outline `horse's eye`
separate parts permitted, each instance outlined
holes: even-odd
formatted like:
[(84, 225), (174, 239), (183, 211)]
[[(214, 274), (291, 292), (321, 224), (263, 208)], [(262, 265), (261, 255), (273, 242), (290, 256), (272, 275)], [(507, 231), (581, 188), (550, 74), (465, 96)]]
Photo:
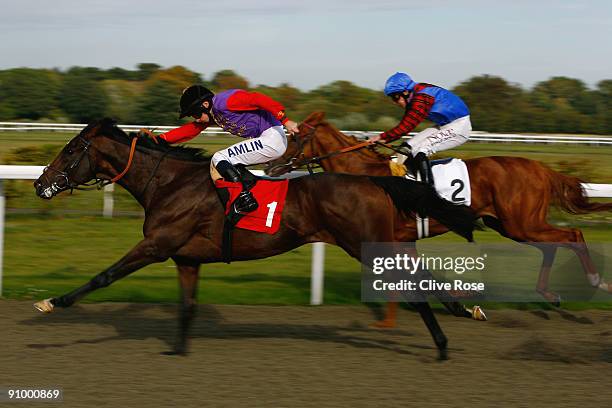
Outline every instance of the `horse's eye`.
[(68, 154), (73, 154), (74, 152), (72, 148), (68, 148), (68, 151), (67, 149)]

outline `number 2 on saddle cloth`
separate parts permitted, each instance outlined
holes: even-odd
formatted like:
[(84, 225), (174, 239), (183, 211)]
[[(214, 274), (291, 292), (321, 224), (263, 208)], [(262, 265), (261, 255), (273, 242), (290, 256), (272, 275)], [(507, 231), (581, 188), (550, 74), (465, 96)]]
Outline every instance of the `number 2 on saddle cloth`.
[(234, 200), (238, 197), (243, 188), (242, 182), (229, 182), (221, 179), (214, 182), (222, 201), (225, 206), (225, 213), (230, 219), (237, 220), (236, 227), (249, 230), (271, 234), (276, 233), (280, 226), (280, 222), (288, 188), (288, 180), (282, 180), (276, 181), (258, 179), (255, 185), (250, 190), (254, 196), (259, 205), (255, 211), (244, 214), (230, 214)]

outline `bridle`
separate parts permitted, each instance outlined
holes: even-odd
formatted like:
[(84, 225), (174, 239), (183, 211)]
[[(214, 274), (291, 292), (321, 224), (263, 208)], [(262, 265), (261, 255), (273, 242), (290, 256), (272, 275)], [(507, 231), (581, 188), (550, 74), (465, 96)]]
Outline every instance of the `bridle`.
[(312, 159), (305, 159), (304, 152), (305, 142), (308, 137), (311, 142), (316, 130), (317, 125), (313, 126), (304, 122), (301, 124), (307, 127), (311, 130), (303, 135), (299, 134), (295, 135), (297, 144), (297, 150), (294, 156), (291, 157), (284, 163), (277, 164), (267, 169), (267, 171), (271, 171), (280, 169), (284, 169), (286, 174), (287, 173), (306, 165), (310, 174), (314, 173), (312, 164), (320, 164)]
[[(90, 141), (79, 135), (78, 138), (84, 145), (83, 150), (79, 156), (63, 171), (55, 168), (49, 165), (44, 168), (43, 174), (51, 171), (55, 173), (54, 180), (49, 187), (45, 189), (45, 193), (49, 193), (48, 196), (52, 196), (64, 190), (70, 190), (71, 194), (75, 190), (88, 190), (101, 189), (105, 186), (116, 182), (122, 178), (129, 170), (132, 163), (138, 137), (134, 136), (131, 143), (129, 156), (127, 164), (123, 171), (111, 179), (106, 179), (95, 177), (92, 182), (76, 183), (72, 180), (72, 172), (77, 169), (84, 158), (87, 158), (89, 169), (92, 174), (96, 174), (93, 168), (89, 153), (89, 148), (97, 148), (92, 145)], [(65, 183), (63, 187), (58, 183), (63, 180)]]
[[(314, 174), (313, 164), (320, 168), (320, 160), (312, 160), (316, 158), (307, 159), (305, 158), (304, 149), (307, 139), (312, 144), (316, 129), (318, 125), (313, 126), (304, 122), (303, 125), (309, 128), (311, 130), (305, 135), (300, 138), (300, 134), (296, 135), (296, 141), (298, 145), (297, 152), (295, 156), (290, 159), (289, 163), (291, 166), (290, 172), (296, 169), (305, 165), (310, 175)], [(294, 164), (298, 162), (300, 164)]]

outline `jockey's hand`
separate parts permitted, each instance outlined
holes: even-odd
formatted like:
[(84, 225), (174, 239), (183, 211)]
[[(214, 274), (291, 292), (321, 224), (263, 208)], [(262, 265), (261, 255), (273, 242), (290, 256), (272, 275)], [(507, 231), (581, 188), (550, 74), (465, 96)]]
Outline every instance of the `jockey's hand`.
[(297, 123), (293, 121), (289, 120), (288, 120), (284, 125), (288, 132), (293, 135), (299, 133), (299, 131)]
[(399, 145), (399, 149), (405, 151), (404, 155), (405, 154), (408, 155), (412, 155), (412, 148), (408, 143), (406, 140)]
[(382, 140), (380, 133), (379, 135), (374, 136), (368, 139), (368, 141), (372, 144), (373, 144), (381, 140)]
[(141, 137), (146, 137), (151, 139), (157, 144), (159, 143), (157, 139), (157, 135), (151, 130), (146, 128), (141, 128), (138, 132), (138, 136)]

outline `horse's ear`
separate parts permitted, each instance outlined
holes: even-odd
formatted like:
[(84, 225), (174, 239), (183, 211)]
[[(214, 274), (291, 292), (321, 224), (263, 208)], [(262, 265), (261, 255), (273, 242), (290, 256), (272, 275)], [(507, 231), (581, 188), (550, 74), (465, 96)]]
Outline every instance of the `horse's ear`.
[(315, 126), (319, 124), (324, 121), (325, 117), (325, 112), (319, 111), (318, 112), (314, 112), (309, 115), (303, 122), (307, 123), (310, 125)]
[(105, 129), (114, 127), (116, 125), (116, 121), (113, 119), (109, 117), (104, 117), (99, 121), (103, 129), (104, 128)]

